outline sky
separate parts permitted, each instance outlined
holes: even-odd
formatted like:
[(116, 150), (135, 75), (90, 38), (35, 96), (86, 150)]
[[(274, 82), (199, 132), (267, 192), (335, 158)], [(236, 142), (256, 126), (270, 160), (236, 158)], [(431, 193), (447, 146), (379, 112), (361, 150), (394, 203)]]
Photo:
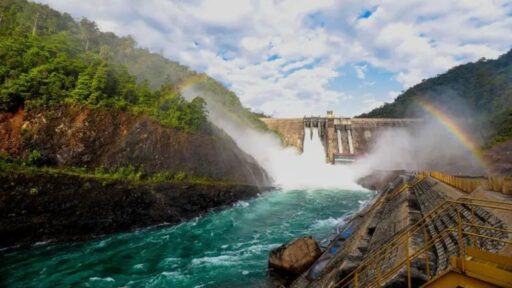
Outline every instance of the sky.
[(275, 117), (287, 117), (311, 115), (324, 115), (329, 109), (339, 116), (353, 116), (370, 110), (394, 99), (401, 92), (425, 79), (444, 72), (452, 67), (484, 58), (493, 59), (510, 50), (512, 42), (512, 2), (497, 0), (451, 0), (435, 1), (415, 0), (377, 1), (355, 0), (181, 0), (86, 0), (37, 0), (78, 19), (85, 17), (95, 21), (102, 31), (111, 31), (121, 36), (130, 35), (143, 47), (162, 54), (168, 58), (207, 74), (220, 81), (239, 96), (243, 105)]

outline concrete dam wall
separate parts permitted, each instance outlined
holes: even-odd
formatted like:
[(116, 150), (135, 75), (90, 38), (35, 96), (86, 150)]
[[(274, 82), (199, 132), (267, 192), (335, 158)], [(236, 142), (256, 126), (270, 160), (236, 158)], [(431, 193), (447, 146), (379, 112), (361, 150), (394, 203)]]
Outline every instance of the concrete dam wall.
[(369, 152), (373, 146), (379, 134), (388, 129), (406, 128), (413, 129), (415, 125), (421, 123), (421, 119), (375, 119), (353, 118), (329, 117), (306, 117), (302, 118), (263, 118), (261, 119), (270, 129), (275, 131), (281, 135), (285, 145), (295, 147), (302, 152), (306, 128), (313, 127), (317, 128), (323, 143), (325, 151), (326, 161), (333, 163), (351, 162), (356, 158)]
[(303, 152), (304, 134), (305, 136), (304, 127), (304, 118), (261, 118), (262, 121), (272, 130), (278, 133), (281, 137), (284, 145), (291, 146), (297, 148), (301, 152)]

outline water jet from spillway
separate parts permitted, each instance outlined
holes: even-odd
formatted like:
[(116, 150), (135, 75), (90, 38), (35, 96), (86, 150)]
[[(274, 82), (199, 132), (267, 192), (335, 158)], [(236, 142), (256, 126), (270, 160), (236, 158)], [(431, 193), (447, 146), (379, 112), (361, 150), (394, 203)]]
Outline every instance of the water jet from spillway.
[(325, 188), (330, 189), (363, 190), (356, 182), (356, 178), (348, 166), (336, 166), (326, 163), (325, 151), (317, 129), (304, 127), (305, 131), (304, 135), (312, 135), (312, 137), (304, 137), (304, 153), (300, 154), (297, 149), (290, 147), (284, 147), (278, 136), (271, 132), (258, 130), (242, 123), (229, 115), (229, 113), (211, 97), (207, 96), (202, 90), (191, 87), (180, 92), (187, 99), (191, 99), (196, 96), (202, 96), (207, 100), (208, 120), (225, 131), (236, 143), (242, 150), (252, 156), (267, 172), (273, 178), (273, 185), (287, 190), (292, 189), (320, 189)]
[(305, 127), (304, 148), (303, 154), (299, 154), (296, 148), (288, 147), (284, 147), (277, 136), (271, 133), (258, 131), (247, 127), (243, 127), (221, 117), (215, 117), (218, 113), (210, 113), (210, 120), (216, 125), (222, 128), (227, 134), (231, 136), (242, 150), (254, 157), (259, 164), (270, 174), (273, 179), (273, 184), (288, 190), (291, 189), (320, 189), (325, 188), (338, 189), (359, 190), (363, 189), (356, 183), (356, 179), (349, 166), (332, 165), (325, 162), (325, 151), (318, 132), (318, 128), (311, 128)]

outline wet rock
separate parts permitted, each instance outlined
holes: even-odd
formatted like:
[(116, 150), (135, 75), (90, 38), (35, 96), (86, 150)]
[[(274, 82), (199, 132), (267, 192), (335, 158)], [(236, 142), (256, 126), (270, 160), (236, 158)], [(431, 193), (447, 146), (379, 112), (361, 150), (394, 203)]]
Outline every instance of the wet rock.
[(310, 236), (297, 239), (289, 243), (283, 245), (271, 251), (269, 257), (269, 268), (274, 271), (284, 274), (300, 275), (308, 269), (321, 255), (321, 251), (319, 246), (315, 239)]

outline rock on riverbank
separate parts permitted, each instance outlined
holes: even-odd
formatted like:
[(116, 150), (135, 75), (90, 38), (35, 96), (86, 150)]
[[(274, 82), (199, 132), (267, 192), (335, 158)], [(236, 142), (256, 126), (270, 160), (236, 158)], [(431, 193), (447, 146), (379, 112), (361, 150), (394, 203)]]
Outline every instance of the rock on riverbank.
[(269, 268), (284, 274), (288, 274), (292, 276), (297, 276), (304, 272), (320, 257), (321, 253), (319, 245), (311, 236), (300, 238), (288, 243), (283, 245), (271, 251), (269, 257)]

